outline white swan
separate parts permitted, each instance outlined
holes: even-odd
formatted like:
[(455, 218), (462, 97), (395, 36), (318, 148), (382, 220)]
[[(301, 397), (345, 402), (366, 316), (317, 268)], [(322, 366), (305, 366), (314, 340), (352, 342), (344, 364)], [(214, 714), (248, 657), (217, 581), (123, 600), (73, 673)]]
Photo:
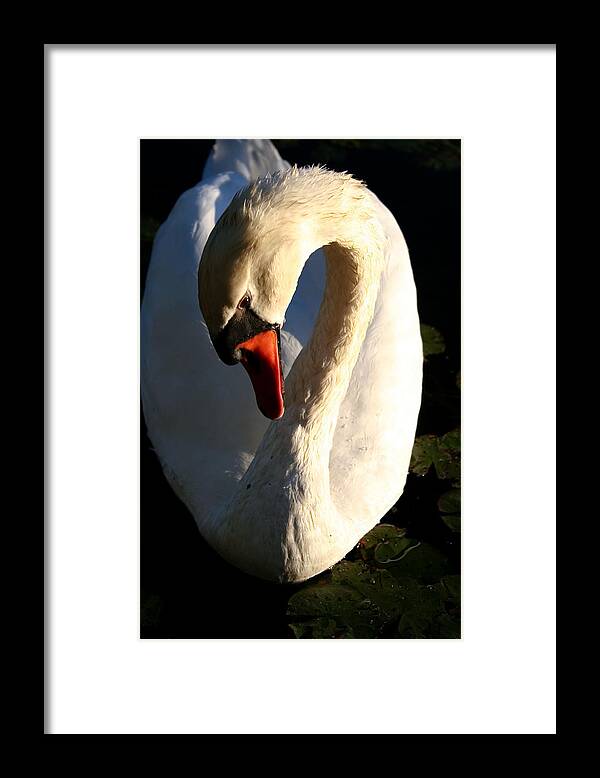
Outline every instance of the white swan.
[[(277, 582), (302, 581), (325, 570), (345, 556), (397, 501), (404, 488), (421, 400), (422, 350), (415, 287), (407, 247), (394, 217), (365, 186), (348, 175), (319, 168), (290, 168), (269, 141), (220, 141), (215, 144), (200, 183), (182, 195), (156, 236), (144, 294), (141, 325), (142, 399), (148, 433), (170, 484), (192, 513), (204, 538), (227, 560), (248, 573)], [(240, 367), (228, 367), (224, 362), (242, 361), (253, 382)]]

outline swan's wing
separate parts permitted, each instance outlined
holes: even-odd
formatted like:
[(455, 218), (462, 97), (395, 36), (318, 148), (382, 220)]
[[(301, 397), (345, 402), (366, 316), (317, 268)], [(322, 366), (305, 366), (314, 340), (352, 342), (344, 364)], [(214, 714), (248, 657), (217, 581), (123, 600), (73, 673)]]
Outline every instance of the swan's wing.
[(197, 268), (205, 243), (216, 221), (233, 196), (247, 182), (238, 173), (223, 173), (198, 185), (181, 196), (166, 221), (157, 232), (147, 278), (141, 316), (141, 379), (143, 407), (149, 436), (169, 482), (199, 520), (226, 495), (231, 482), (243, 474), (268, 423), (257, 409), (250, 383), (242, 367), (227, 367), (217, 358), (200, 311), (197, 296)]
[(389, 510), (402, 494), (410, 461), (421, 398), (423, 360), (416, 292), (408, 250), (399, 226), (391, 213), (375, 198), (387, 241), (387, 263), (381, 281), (374, 317), (370, 325), (351, 379), (350, 385), (339, 414), (330, 460), (330, 481), (333, 499), (341, 513), (364, 525), (365, 533)]
[(248, 183), (271, 172), (282, 171), (290, 168), (290, 164), (282, 159), (274, 145), (268, 140), (217, 140), (214, 145), (204, 168), (203, 179), (211, 178), (221, 173), (228, 172), (235, 172), (241, 175)]

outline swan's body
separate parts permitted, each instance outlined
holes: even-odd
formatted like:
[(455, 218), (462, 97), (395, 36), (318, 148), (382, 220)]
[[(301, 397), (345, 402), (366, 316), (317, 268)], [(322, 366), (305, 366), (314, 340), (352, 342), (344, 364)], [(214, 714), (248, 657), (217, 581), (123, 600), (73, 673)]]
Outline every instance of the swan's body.
[[(315, 575), (341, 559), (392, 507), (403, 491), (413, 444), (421, 396), (422, 352), (415, 288), (407, 248), (395, 219), (373, 194), (349, 176), (316, 168), (291, 170), (268, 141), (220, 142), (216, 143), (201, 183), (182, 195), (155, 238), (142, 309), (142, 397), (148, 432), (170, 484), (193, 514), (203, 536), (225, 558), (247, 572), (270, 580), (299, 581)], [(240, 313), (235, 303), (248, 289), (254, 314), (272, 327), (286, 324), (281, 331), (281, 360), (285, 383), (285, 414), (271, 423), (258, 410), (251, 384), (241, 367), (229, 368), (220, 361), (211, 341)]]

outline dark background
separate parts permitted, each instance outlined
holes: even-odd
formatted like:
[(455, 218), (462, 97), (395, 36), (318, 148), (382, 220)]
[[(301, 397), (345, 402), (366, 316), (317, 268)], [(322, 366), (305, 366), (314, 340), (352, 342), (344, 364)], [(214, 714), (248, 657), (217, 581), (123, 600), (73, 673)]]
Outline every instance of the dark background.
[[(460, 140), (274, 140), (283, 158), (298, 165), (323, 164), (333, 169), (346, 170), (364, 181), (393, 213), (401, 227), (409, 249), (416, 284), (421, 322), (435, 327), (444, 335), (446, 351), (426, 363), (423, 401), (416, 434), (442, 434), (460, 425), (460, 397), (456, 382), (460, 366)], [(302, 585), (273, 585), (248, 576), (222, 561), (202, 538), (190, 513), (172, 492), (153, 453), (141, 415), (141, 637), (180, 638), (294, 638), (286, 619), (287, 600)], [(141, 288), (143, 292), (154, 232), (167, 216), (182, 192), (198, 183), (214, 140), (141, 140)], [(382, 521), (407, 528), (408, 533), (441, 549), (447, 556), (455, 573), (460, 572), (460, 541), (440, 520), (435, 501), (446, 488), (432, 473), (422, 478), (409, 474), (403, 496)]]

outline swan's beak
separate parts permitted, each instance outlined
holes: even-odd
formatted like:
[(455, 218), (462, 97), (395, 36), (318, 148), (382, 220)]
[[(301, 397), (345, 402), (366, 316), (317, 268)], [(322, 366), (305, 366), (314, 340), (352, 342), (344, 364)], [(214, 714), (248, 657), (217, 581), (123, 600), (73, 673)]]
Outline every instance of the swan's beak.
[(241, 362), (249, 375), (255, 392), (258, 408), (267, 418), (275, 420), (281, 417), (284, 411), (284, 386), (280, 355), (280, 325), (267, 323), (249, 308), (237, 311), (224, 328), (216, 336), (210, 336), (218, 356), (225, 364), (232, 365)]
[(240, 360), (250, 377), (255, 393), (258, 408), (268, 418), (274, 420), (280, 418), (284, 413), (283, 386), (283, 378), (280, 361), (280, 339), (279, 330), (269, 329), (257, 334), (236, 346), (241, 355)]

